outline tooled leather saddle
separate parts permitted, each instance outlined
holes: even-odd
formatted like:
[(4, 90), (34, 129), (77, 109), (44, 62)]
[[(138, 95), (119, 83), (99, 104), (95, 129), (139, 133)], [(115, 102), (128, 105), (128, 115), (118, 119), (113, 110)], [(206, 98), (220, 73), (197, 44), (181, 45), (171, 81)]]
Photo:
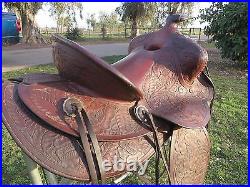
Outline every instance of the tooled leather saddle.
[[(26, 154), (41, 166), (54, 173), (71, 179), (104, 183), (107, 178), (119, 176), (127, 171), (103, 170), (103, 160), (110, 161), (112, 167), (114, 156), (126, 161), (126, 165), (130, 161), (145, 162), (156, 152), (156, 167), (157, 169), (161, 158), (169, 177), (170, 184), (194, 184), (203, 183), (208, 164), (210, 148), (210, 143), (206, 127), (211, 116), (211, 111), (214, 89), (212, 82), (205, 72), (207, 64), (207, 54), (205, 50), (192, 40), (184, 36), (177, 31), (177, 23), (183, 21), (182, 16), (172, 15), (167, 18), (166, 25), (160, 30), (134, 38), (129, 45), (129, 53), (126, 57), (114, 64), (110, 65), (81, 46), (60, 36), (54, 36), (53, 54), (54, 62), (58, 70), (58, 74), (39, 73), (26, 75), (21, 79), (14, 79), (3, 82), (3, 121), (13, 138)], [(162, 148), (167, 140), (171, 140), (169, 156), (165, 155)], [(159, 182), (159, 171), (156, 169), (156, 183)]]

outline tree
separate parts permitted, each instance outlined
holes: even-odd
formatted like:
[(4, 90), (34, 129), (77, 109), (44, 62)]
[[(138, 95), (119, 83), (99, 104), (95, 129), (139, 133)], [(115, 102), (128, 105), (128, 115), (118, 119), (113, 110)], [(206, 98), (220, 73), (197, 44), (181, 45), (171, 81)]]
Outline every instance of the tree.
[[(158, 2), (160, 3), (156, 3), (156, 13), (155, 25), (161, 27), (165, 24), (167, 16), (173, 14), (184, 14), (189, 17), (191, 17), (193, 11), (194, 3), (186, 2)], [(189, 19), (189, 20), (182, 23), (180, 23), (184, 26), (185, 26), (191, 22), (192, 20), (193, 19)]]
[(101, 28), (102, 38), (104, 39), (106, 37), (107, 33), (108, 17), (108, 14), (104, 12), (99, 12), (99, 24)]
[(95, 31), (96, 23), (97, 22), (95, 18), (95, 14), (91, 14), (90, 19), (90, 23), (93, 30), (94, 31)]
[(109, 28), (110, 28), (110, 32), (113, 33), (114, 32), (114, 28), (117, 28), (118, 26), (118, 17), (116, 13), (114, 12), (112, 12), (108, 17), (107, 23)]
[(22, 35), (23, 37), (22, 42), (25, 43), (43, 43), (47, 42), (45, 40), (39, 32), (39, 30), (36, 25), (35, 22), (35, 17), (38, 12), (42, 7), (42, 4), (44, 3), (36, 2), (27, 2), (23, 3), (17, 2), (18, 3), (9, 2), (5, 2), (4, 5), (9, 11), (14, 11), (21, 20), (22, 26)]
[(64, 33), (65, 29), (63, 28), (67, 28), (67, 29), (71, 27), (73, 27), (72, 18), (70, 16), (66, 16), (64, 17), (60, 17), (57, 24), (58, 24), (57, 28), (57, 32)]
[[(55, 17), (57, 21), (57, 32), (63, 32), (63, 27), (65, 26), (69, 27), (70, 26), (70, 22), (72, 22), (72, 26), (74, 23), (76, 28), (76, 12), (79, 11), (80, 18), (82, 19), (82, 12), (83, 6), (82, 8), (82, 3), (78, 3), (74, 2), (70, 3), (65, 2), (61, 3), (57, 2), (52, 2), (48, 3), (50, 7), (49, 12), (50, 10), (50, 16)], [(65, 22), (69, 23), (66, 26)]]
[[(63, 21), (64, 23), (64, 19), (63, 14), (65, 13), (66, 3), (59, 3), (51, 2), (50, 5), (50, 10), (49, 8), (50, 13), (50, 17), (51, 16), (56, 18), (57, 26), (56, 32), (60, 32), (60, 29), (62, 32), (62, 28), (64, 24)], [(61, 24), (61, 29), (60, 27)]]
[[(76, 13), (79, 12), (80, 17), (82, 20), (82, 12), (83, 6), (82, 8), (82, 3), (72, 2), (71, 3), (65, 2), (49, 2), (51, 3), (47, 3), (50, 7), (49, 12), (50, 10), (50, 16), (54, 17), (56, 19), (57, 23), (57, 32), (63, 32), (63, 28), (66, 26), (67, 28), (73, 26), (73, 27), (77, 27), (76, 23)], [(76, 25), (73, 25), (74, 24)]]
[(248, 56), (248, 7), (247, 3), (213, 3), (210, 7), (205, 9), (201, 11), (201, 15), (200, 16), (203, 22), (208, 22), (209, 25), (205, 27), (205, 34), (210, 35), (215, 43), (216, 47), (220, 49), (222, 57), (231, 59), (238, 62), (246, 64)]
[(112, 13), (108, 14), (104, 12), (100, 12), (99, 15), (99, 24), (101, 25), (105, 25), (106, 28), (109, 29), (109, 30), (111, 33), (116, 26), (117, 28), (118, 22), (118, 18), (116, 13), (114, 12), (110, 12)]
[(87, 25), (88, 27), (89, 32), (90, 31), (91, 23), (91, 19), (89, 13), (86, 18)]
[(123, 22), (129, 21), (130, 23), (131, 21), (131, 37), (133, 38), (139, 34), (138, 29), (139, 24), (143, 22), (144, 22), (144, 24), (154, 16), (154, 13), (156, 9), (156, 4), (154, 3), (141, 3), (143, 2), (138, 3), (134, 3), (126, 2), (127, 3), (122, 3), (122, 5), (116, 9), (116, 11), (121, 17)]
[(107, 32), (112, 33), (114, 32), (114, 28), (118, 28), (119, 26), (118, 17), (116, 13), (114, 12), (112, 12), (109, 14), (105, 12), (101, 11), (100, 13), (99, 11), (99, 22), (96, 23), (97, 27), (101, 28), (101, 31), (104, 39), (106, 36)]
[(90, 17), (88, 14), (86, 21), (88, 26), (88, 30), (91, 26), (92, 27), (92, 31), (95, 31), (96, 24), (97, 22), (95, 18), (95, 14), (91, 14)]

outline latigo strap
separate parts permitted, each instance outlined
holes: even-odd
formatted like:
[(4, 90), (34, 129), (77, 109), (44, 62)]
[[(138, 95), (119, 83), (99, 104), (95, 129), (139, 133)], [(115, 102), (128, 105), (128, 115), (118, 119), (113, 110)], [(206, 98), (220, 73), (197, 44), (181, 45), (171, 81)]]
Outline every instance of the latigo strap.
[[(97, 185), (99, 177), (101, 179), (101, 183), (105, 183), (105, 172), (103, 168), (102, 161), (101, 153), (99, 145), (91, 124), (85, 110), (84, 109), (80, 101), (76, 99), (72, 98), (69, 98), (64, 101), (63, 107), (66, 114), (70, 116), (75, 117), (79, 128), (79, 131), (83, 147), (88, 165), (88, 167), (92, 183)], [(97, 166), (94, 164), (97, 163)]]

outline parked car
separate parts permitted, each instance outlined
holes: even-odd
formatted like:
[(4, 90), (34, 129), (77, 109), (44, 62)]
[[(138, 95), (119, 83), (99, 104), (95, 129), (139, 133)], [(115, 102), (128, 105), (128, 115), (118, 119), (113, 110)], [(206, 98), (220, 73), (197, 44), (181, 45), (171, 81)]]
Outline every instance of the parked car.
[(21, 23), (19, 19), (17, 18), (16, 14), (8, 12), (2, 12), (2, 40), (3, 44), (15, 44), (19, 42), (20, 41)]

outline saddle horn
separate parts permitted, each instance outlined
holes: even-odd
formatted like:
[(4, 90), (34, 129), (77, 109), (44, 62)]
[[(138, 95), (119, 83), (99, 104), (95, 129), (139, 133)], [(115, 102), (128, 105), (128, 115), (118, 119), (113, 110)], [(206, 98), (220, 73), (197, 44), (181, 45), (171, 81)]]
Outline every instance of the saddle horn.
[(183, 14), (172, 14), (168, 16), (166, 20), (166, 25), (169, 24), (175, 23), (179, 23), (185, 21), (189, 19), (187, 15)]

